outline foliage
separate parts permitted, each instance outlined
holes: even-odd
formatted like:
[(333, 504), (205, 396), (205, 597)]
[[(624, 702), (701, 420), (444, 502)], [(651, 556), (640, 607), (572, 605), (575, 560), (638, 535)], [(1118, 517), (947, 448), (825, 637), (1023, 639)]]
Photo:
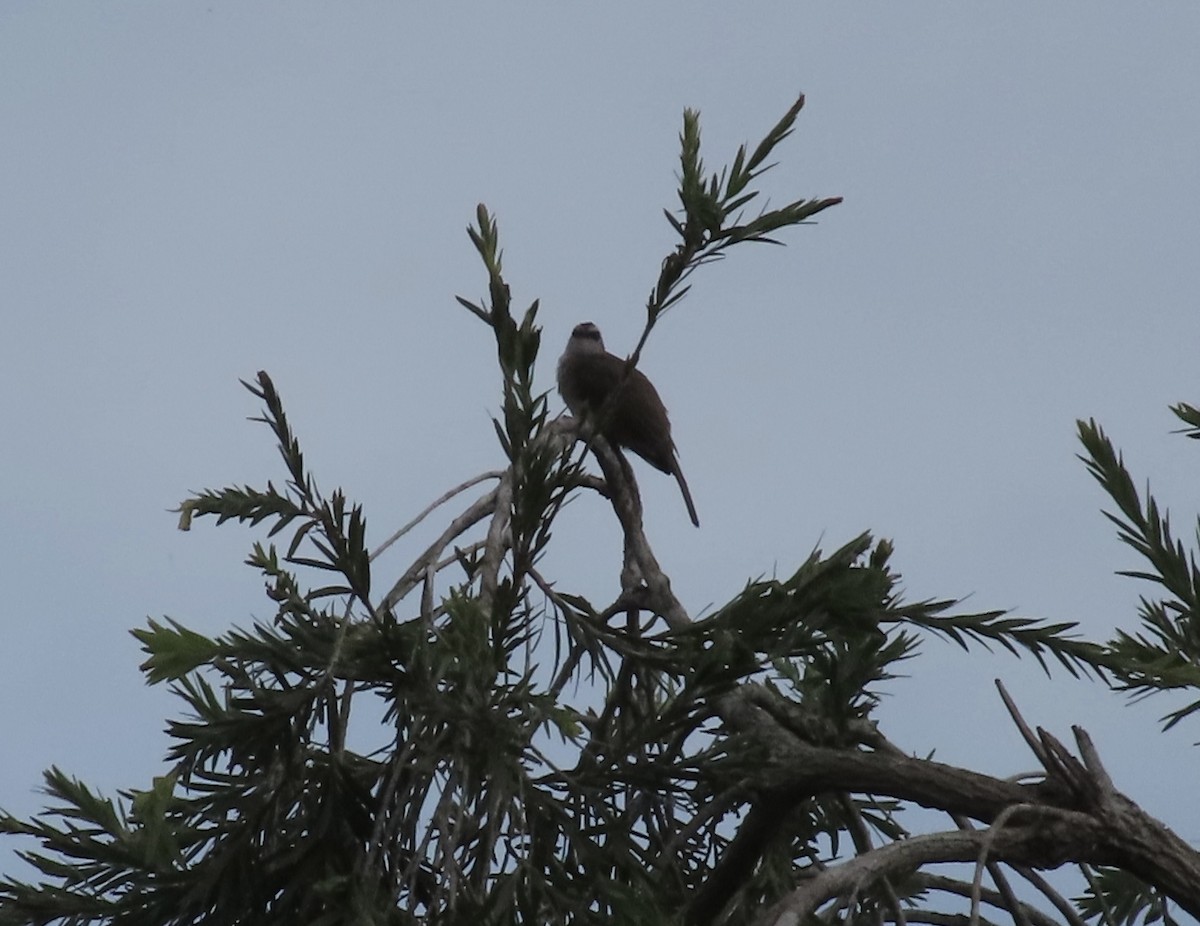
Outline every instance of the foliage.
[[(1169, 516), (1147, 488), (1143, 501), (1121, 455), (1095, 420), (1078, 421), (1079, 438), (1086, 452), (1080, 458), (1111, 499), (1120, 513), (1105, 512), (1105, 516), (1116, 526), (1119, 538), (1147, 562), (1147, 568), (1120, 573), (1158, 586), (1166, 593), (1160, 597), (1142, 596), (1139, 609), (1141, 629), (1133, 633), (1119, 629), (1105, 647), (1104, 660), (1115, 678), (1115, 686), (1138, 697), (1181, 691), (1188, 701), (1163, 716), (1164, 729), (1169, 729), (1200, 710), (1200, 572), (1197, 568), (1196, 553), (1173, 534)], [(1111, 924), (1134, 924), (1141, 916), (1143, 922), (1171, 921), (1168, 898), (1138, 878), (1118, 869), (1104, 869), (1088, 879), (1088, 890), (1077, 900), (1084, 915)], [(1181, 402), (1170, 409), (1187, 426), (1179, 431), (1192, 439), (1200, 436), (1200, 410)], [(1200, 518), (1195, 533), (1200, 542)]]
[[(1148, 569), (1124, 571), (1125, 575), (1160, 585), (1167, 595), (1156, 599), (1142, 597), (1140, 609), (1141, 632), (1131, 634), (1121, 630), (1109, 644), (1112, 668), (1124, 690), (1140, 695), (1176, 690), (1200, 694), (1200, 575), (1194, 550), (1189, 550), (1173, 534), (1168, 516), (1148, 490), (1144, 504), (1122, 459), (1100, 426), (1093, 421), (1080, 422), (1078, 430), (1087, 454), (1082, 460), (1116, 505), (1120, 514), (1106, 513), (1106, 517), (1117, 527), (1119, 538), (1148, 562)], [(1167, 729), (1200, 709), (1200, 697), (1168, 714), (1164, 719)], [(1189, 425), (1196, 416), (1196, 410), (1182, 403), (1171, 410)]]
[[(150, 684), (168, 683), (187, 709), (171, 724), (170, 770), (145, 789), (105, 798), (55, 768), (45, 775), (51, 806), (31, 822), (0, 814), (0, 830), (41, 844), (23, 854), (44, 880), (0, 882), (0, 923), (120, 924), (742, 922), (784, 903), (801, 919), (823, 905), (826, 918), (946, 921), (932, 898), (980, 897), (1029, 923), (1030, 909), (1015, 897), (995, 859), (1008, 860), (1017, 873), (1063, 861), (1047, 848), (1047, 825), (1030, 828), (1020, 812), (1072, 823), (1083, 841), (1050, 847), (1071, 860), (1103, 862), (1120, 854), (1087, 829), (1107, 806), (1101, 774), (1081, 738), (1081, 763), (1042, 732), (1046, 780), (1030, 787), (908, 757), (881, 734), (873, 716), (884, 686), (931, 632), (963, 646), (992, 645), (1139, 691), (1192, 686), (1196, 569), (1151, 498), (1144, 507), (1099, 428), (1081, 429), (1091, 468), (1119, 505), (1122, 536), (1148, 558), (1171, 599), (1143, 609), (1144, 634), (1101, 646), (1077, 638), (1074, 625), (988, 613), (959, 615), (952, 600), (903, 601), (891, 543), (865, 533), (826, 555), (814, 549), (787, 578), (752, 581), (704, 619), (692, 619), (671, 591), (642, 531), (638, 497), (611, 447), (550, 416), (548, 397), (533, 387), (540, 342), (536, 301), (514, 318), (495, 219), (481, 205), (469, 234), (487, 273), (487, 298), (458, 301), (492, 333), (501, 379), (501, 411), (493, 423), (505, 464), (448, 492), (420, 517), (483, 482), (488, 484), (384, 592), (374, 559), (405, 536), (411, 524), (371, 550), (365, 513), (340, 490), (322, 494), (267, 373), (248, 383), (277, 442), (287, 480), (201, 492), (181, 504), (181, 528), (206, 517), (268, 528), (246, 561), (263, 576), (274, 618), (209, 638), (169, 618), (133, 632), (148, 655), (141, 668)], [(647, 300), (646, 323), (629, 368), (662, 315), (686, 294), (692, 272), (743, 242), (762, 242), (838, 203), (838, 198), (801, 200), (745, 218), (775, 148), (793, 132), (802, 97), (752, 150), (743, 145), (725, 170), (705, 175), (697, 113), (683, 115), (679, 213), (666, 215), (679, 238)], [(624, 568), (608, 605), (567, 590), (539, 571), (559, 513), (573, 493), (595, 489), (611, 498), (626, 540)], [(1099, 871), (1078, 910), (1113, 923), (1166, 906), (1162, 886)], [(927, 861), (988, 860), (995, 890), (921, 872)], [(919, 804), (953, 814), (954, 833), (914, 835), (907, 810)], [(601, 482), (583, 466), (590, 450), (605, 474)], [(892, 862), (926, 846), (940, 854)], [(1042, 883), (1051, 904), (1067, 904)]]

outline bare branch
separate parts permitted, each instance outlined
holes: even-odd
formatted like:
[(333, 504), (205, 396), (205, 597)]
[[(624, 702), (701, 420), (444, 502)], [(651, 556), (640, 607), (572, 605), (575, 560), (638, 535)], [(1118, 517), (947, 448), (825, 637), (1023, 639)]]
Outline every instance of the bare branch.
[(394, 608), (423, 577), (428, 566), (436, 561), (446, 547), (456, 538), (495, 510), (500, 492), (498, 487), (475, 501), (472, 505), (450, 523), (442, 533), (408, 569), (393, 586), (380, 602), (379, 610), (386, 611)]
[[(1059, 922), (1031, 905), (1020, 901), (1013, 902), (1004, 892), (983, 887), (980, 892), (980, 901), (1006, 911), (1019, 922), (1024, 922), (1032, 926), (1060, 926)], [(967, 898), (971, 897), (972, 885), (960, 880), (941, 875), (918, 872), (909, 877), (907, 883), (911, 886), (924, 890), (936, 890)], [(925, 913), (909, 913), (909, 922), (932, 922)], [(1076, 916), (1074, 926), (1084, 926), (1083, 922)]]
[(1103, 766), (1093, 742), (1085, 730), (1078, 726), (1073, 726), (1072, 729), (1085, 766), (1096, 785), (1101, 798), (1111, 798), (1115, 792), (1112, 780)]
[(1025, 721), (1015, 703), (1000, 680), (995, 678), (994, 682), (1000, 694), (1002, 700), (1011, 717), (1028, 746), (1038, 759), (1045, 765), (1042, 749), (1042, 745), (1032, 730)]
[[(902, 875), (932, 862), (975, 861), (985, 844), (986, 834), (980, 831), (939, 833), (917, 836), (881, 847), (869, 853), (819, 872), (768, 910), (758, 921), (762, 926), (799, 926), (831, 899), (873, 883), (888, 875)], [(993, 855), (1004, 859), (1026, 855), (1039, 839), (1038, 827), (1006, 828), (996, 833), (992, 848)]]
[(511, 467), (505, 473), (496, 489), (491, 513), (492, 519), (489, 526), (482, 560), (480, 597), (485, 610), (490, 609), (498, 587), (499, 575), (504, 555), (511, 543), (509, 535), (509, 524), (511, 517), (514, 473)]
[(392, 545), (420, 523), (432, 512), (456, 495), (488, 479), (497, 479), (501, 477), (502, 471), (494, 470), (479, 474), (447, 491), (406, 524), (399, 529), (383, 542), (379, 546), (369, 557), (372, 562)]

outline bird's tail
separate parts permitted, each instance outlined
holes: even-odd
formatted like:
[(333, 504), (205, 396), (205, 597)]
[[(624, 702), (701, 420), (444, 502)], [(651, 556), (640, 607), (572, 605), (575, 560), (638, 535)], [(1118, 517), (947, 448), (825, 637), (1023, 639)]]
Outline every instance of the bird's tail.
[(674, 459), (673, 474), (678, 484), (684, 499), (690, 518), (695, 527), (699, 527), (700, 523), (698, 517), (690, 492), (688, 485), (677, 460)]

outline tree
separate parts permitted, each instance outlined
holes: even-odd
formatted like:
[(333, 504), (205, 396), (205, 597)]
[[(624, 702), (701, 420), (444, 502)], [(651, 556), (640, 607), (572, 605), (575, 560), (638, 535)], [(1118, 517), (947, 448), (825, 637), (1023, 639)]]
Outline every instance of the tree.
[[(0, 883), (0, 923), (229, 924), (477, 922), (794, 923), (820, 915), (875, 922), (949, 922), (967, 905), (989, 904), (1024, 924), (1167, 917), (1171, 902), (1200, 915), (1200, 854), (1114, 789), (1086, 732), (1074, 729), (1076, 755), (1052, 734), (1027, 727), (1007, 693), (1004, 700), (1045, 772), (1038, 781), (1010, 781), (908, 755), (872, 719), (881, 687), (930, 633), (969, 646), (991, 644), (1132, 691), (1199, 690), (1198, 571), (1152, 497), (1142, 503), (1120, 458), (1095, 422), (1079, 425), (1089, 467), (1117, 504), (1120, 535), (1149, 560), (1150, 571), (1132, 574), (1161, 584), (1171, 597), (1143, 605), (1142, 632), (1102, 644), (1081, 640), (1072, 624), (956, 612), (953, 600), (902, 601), (889, 542), (864, 533), (828, 554), (816, 551), (784, 579), (755, 581), (709, 616), (696, 620), (677, 600), (643, 530), (638, 489), (622, 457), (585, 422), (554, 416), (532, 382), (540, 345), (536, 302), (516, 318), (502, 271), (497, 223), (482, 205), (469, 232), (489, 276), (486, 300), (461, 302), (495, 338), (503, 398), (495, 429), (505, 463), (450, 491), (372, 551), (364, 514), (340, 489), (325, 495), (309, 470), (274, 383), (265, 372), (248, 383), (279, 446), (288, 481), (201, 492), (181, 505), (181, 528), (204, 516), (270, 526), (246, 562), (264, 576), (275, 619), (209, 639), (170, 619), (137, 630), (150, 683), (169, 683), (188, 713), (171, 724), (170, 770), (146, 787), (108, 799), (56, 768), (45, 775), (52, 806), (30, 821), (0, 815), (0, 830), (41, 843), (23, 854), (44, 881)], [(744, 242), (763, 242), (838, 203), (838, 198), (800, 200), (746, 217), (772, 152), (792, 133), (802, 97), (752, 150), (744, 145), (717, 175), (703, 170), (698, 115), (684, 113), (678, 213), (666, 212), (678, 239), (648, 297), (645, 329), (627, 364), (631, 371), (656, 324), (686, 294), (694, 271)], [(564, 502), (581, 490), (608, 497), (624, 536), (623, 568), (606, 605), (570, 592), (539, 568)], [(382, 587), (372, 561), (438, 508), (472, 489), (479, 492), (397, 579)], [(1038, 872), (1068, 863), (1084, 866), (1091, 889), (1072, 906)], [(947, 813), (944, 831), (908, 833), (901, 811), (915, 804)], [(942, 861), (976, 862), (975, 883), (929, 871)], [(1012, 880), (1028, 881), (1045, 903), (1019, 900)], [(1200, 412), (1179, 405), (1180, 418), (1200, 430)], [(1169, 717), (1171, 725), (1200, 708), (1199, 700)], [(603, 478), (586, 472), (591, 455)]]

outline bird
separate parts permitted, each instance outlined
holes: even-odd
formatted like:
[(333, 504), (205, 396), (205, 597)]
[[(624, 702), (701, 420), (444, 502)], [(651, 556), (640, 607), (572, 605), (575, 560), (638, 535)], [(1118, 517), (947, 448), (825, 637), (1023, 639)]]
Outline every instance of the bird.
[[(576, 417), (596, 416), (602, 410), (601, 433), (613, 445), (629, 449), (660, 471), (675, 476), (692, 522), (698, 528), (699, 521), (688, 485), (681, 470), (667, 412), (654, 386), (638, 368), (627, 370), (627, 361), (606, 351), (600, 329), (590, 321), (575, 326), (557, 366), (558, 390), (569, 410)], [(616, 397), (606, 406), (614, 391), (619, 389)]]

